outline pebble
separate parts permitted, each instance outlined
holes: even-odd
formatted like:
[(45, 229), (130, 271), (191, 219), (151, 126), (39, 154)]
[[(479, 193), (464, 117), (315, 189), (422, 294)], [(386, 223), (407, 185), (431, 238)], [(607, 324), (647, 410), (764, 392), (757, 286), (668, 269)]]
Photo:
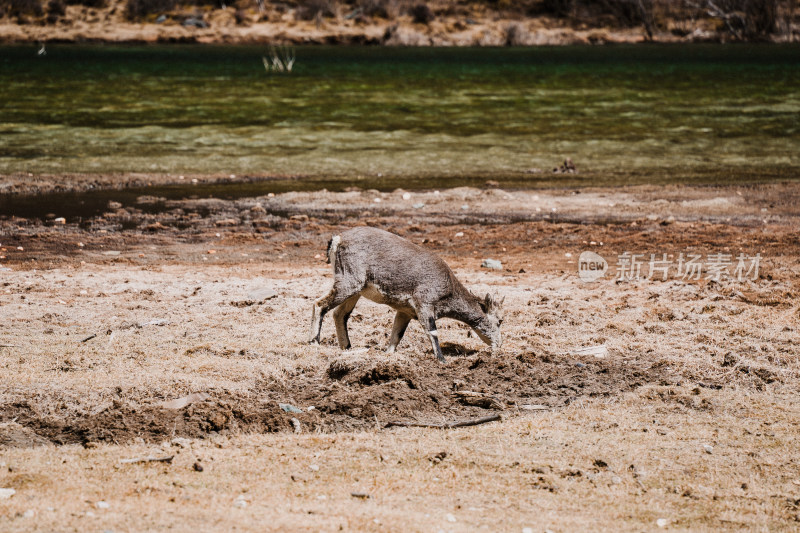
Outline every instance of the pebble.
[(713, 453), (713, 449), (715, 449), (711, 446), (706, 444), (707, 445), (703, 445), (703, 448), (706, 453), (711, 454)]
[(454, 236), (458, 238), (459, 237), (463, 237), (464, 235), (464, 233), (462, 232), (457, 232)]
[(11, 488), (0, 488), (0, 500), (9, 499), (16, 493), (16, 490)]
[(23, 513), (23, 517), (27, 518), (31, 518), (35, 516), (35, 511), (32, 509), (28, 509)]
[(668, 520), (664, 518), (660, 518), (656, 520), (656, 524), (659, 528), (663, 528), (664, 527), (668, 524)]
[(269, 288), (263, 288), (250, 291), (247, 295), (248, 299), (253, 301), (260, 302), (268, 300), (274, 298), (278, 296), (277, 292)]
[(480, 267), (499, 270), (502, 269), (502, 264), (499, 260), (491, 259), (484, 259)]
[(319, 466), (315, 464), (310, 464), (312, 465), (309, 465), (310, 470), (315, 471), (313, 472), (318, 472), (320, 468), (319, 467)]
[(457, 521), (455, 516), (452, 514), (448, 513), (446, 516), (446, 520), (449, 522), (455, 522)]
[(418, 209), (422, 208), (426, 205), (423, 203), (417, 203), (412, 205), (413, 208)]
[(242, 508), (247, 507), (248, 503), (243, 495), (239, 495), (234, 501), (233, 505), (238, 508)]
[(96, 501), (95, 507), (98, 509), (108, 509), (110, 508), (110, 504), (105, 501), (98, 501), (97, 503)]
[(523, 529), (522, 527), (522, 533), (533, 533), (533, 528), (528, 527), (524, 527)]
[(301, 409), (290, 404), (284, 403), (279, 403), (279, 407), (284, 411), (290, 413), (303, 413), (302, 409)]
[(403, 200), (409, 200), (411, 198), (411, 194), (406, 192), (402, 196)]

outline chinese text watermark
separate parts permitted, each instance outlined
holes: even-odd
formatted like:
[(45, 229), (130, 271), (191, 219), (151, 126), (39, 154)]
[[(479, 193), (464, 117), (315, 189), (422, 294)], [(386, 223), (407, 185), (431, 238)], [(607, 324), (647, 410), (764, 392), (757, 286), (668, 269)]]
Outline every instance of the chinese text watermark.
[[(669, 254), (665, 253), (655, 254), (635, 253), (626, 251), (616, 257), (616, 263), (614, 267), (614, 279), (620, 281), (681, 279), (687, 281), (704, 279), (717, 281), (732, 280), (741, 281), (758, 279), (761, 260), (760, 252), (752, 256), (742, 253), (737, 255), (722, 253), (710, 253), (706, 255), (691, 253)], [(595, 281), (605, 276), (610, 269), (609, 265), (605, 258), (594, 252), (586, 251), (579, 256), (578, 267), (579, 276), (583, 281), (590, 282)]]

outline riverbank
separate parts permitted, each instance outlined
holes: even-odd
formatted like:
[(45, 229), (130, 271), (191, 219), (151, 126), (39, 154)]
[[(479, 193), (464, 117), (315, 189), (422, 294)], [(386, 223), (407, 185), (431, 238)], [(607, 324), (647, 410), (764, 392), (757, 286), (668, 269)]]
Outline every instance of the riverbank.
[[(0, 395), (0, 487), (15, 490), (0, 518), (3, 531), (43, 529), (184, 530), (234, 522), (245, 531), (261, 531), (267, 521), (277, 529), (424, 530), (436, 528), (641, 531), (666, 526), (695, 531), (756, 529), (790, 530), (800, 517), (797, 496), (799, 352), (795, 341), (800, 287), (797, 183), (722, 187), (643, 187), (524, 191), (466, 188), (419, 191), (293, 192), (232, 200), (200, 197), (167, 201), (144, 194), (131, 205), (111, 197), (104, 213), (76, 219), (4, 217), (0, 219), (1, 349), (5, 386)], [(305, 345), (311, 305), (328, 288), (333, 275), (323, 256), (330, 235), (362, 223), (391, 230), (442, 256), (475, 293), (497, 292), (505, 297), (504, 346), (492, 354), (458, 322), (438, 321), (446, 363), (438, 364), (420, 327), (414, 322), (394, 355), (383, 353), (393, 317), (390, 309), (362, 300), (349, 320), (353, 352), (339, 351), (330, 317), (325, 320), (321, 346)], [(500, 422), (454, 430), (384, 427), (389, 421), (446, 422), (496, 415)], [(585, 250), (607, 259), (610, 271), (591, 284), (579, 277), (577, 261)], [(700, 257), (698, 276), (678, 271), (678, 254)], [(670, 254), (666, 270), (650, 271), (650, 254)], [(458, 389), (484, 395), (482, 406), (459, 400)], [(641, 270), (624, 267), (623, 253), (642, 254)], [(500, 260), (500, 270), (482, 268), (485, 258)], [(746, 270), (735, 274), (740, 253)], [(301, 412), (287, 412), (278, 404), (289, 404)], [(732, 257), (726, 269), (718, 254)]]
[[(52, 11), (58, 0), (35, 12), (14, 17), (8, 12), (0, 21), (0, 43), (38, 43), (57, 42), (252, 44), (300, 45), (305, 44), (379, 45), (394, 46), (526, 46), (652, 42), (663, 43), (698, 42), (726, 42), (743, 39), (701, 10), (686, 21), (673, 13), (663, 15), (657, 22), (639, 23), (635, 20), (611, 24), (609, 16), (559, 17), (548, 14), (525, 15), (512, 10), (490, 9), (484, 4), (476, 3), (454, 6), (447, 2), (434, 2), (423, 16), (398, 8), (381, 16), (365, 16), (360, 8), (341, 6), (329, 11), (322, 11), (308, 20), (299, 6), (265, 3), (262, 9), (238, 9), (232, 6), (214, 9), (207, 5), (153, 12), (141, 17), (131, 17), (125, 0), (109, 0), (102, 8), (67, 4), (54, 15)], [(783, 27), (754, 40), (788, 42), (800, 32), (789, 14)]]

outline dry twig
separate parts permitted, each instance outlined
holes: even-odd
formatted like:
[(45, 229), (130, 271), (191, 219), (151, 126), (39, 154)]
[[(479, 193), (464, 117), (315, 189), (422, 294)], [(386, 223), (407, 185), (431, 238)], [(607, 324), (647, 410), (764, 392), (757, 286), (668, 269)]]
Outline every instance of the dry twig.
[(417, 427), (432, 428), (447, 429), (459, 427), (464, 427), (478, 425), (494, 421), (499, 421), (502, 417), (498, 414), (485, 417), (458, 422), (440, 424), (416, 422), (394, 421), (389, 421), (383, 428), (396, 427)]

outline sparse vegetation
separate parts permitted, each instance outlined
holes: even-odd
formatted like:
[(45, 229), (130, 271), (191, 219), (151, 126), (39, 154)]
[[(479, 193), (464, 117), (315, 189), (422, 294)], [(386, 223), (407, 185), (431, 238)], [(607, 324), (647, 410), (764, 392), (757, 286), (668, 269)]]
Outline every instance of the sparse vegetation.
[(41, 17), (44, 12), (41, 0), (4, 0), (4, 4), (3, 9), (8, 16), (20, 18), (24, 18), (28, 16)]

